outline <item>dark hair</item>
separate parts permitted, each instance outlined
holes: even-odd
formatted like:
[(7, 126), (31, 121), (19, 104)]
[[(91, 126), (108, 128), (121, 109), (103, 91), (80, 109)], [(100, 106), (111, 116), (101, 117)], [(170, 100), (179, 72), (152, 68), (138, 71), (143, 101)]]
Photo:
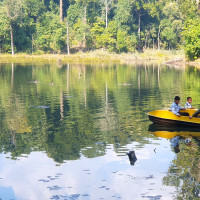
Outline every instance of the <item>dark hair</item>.
[(187, 97), (187, 100), (192, 99), (191, 97)]
[(179, 96), (175, 96), (174, 100), (180, 100), (180, 97)]

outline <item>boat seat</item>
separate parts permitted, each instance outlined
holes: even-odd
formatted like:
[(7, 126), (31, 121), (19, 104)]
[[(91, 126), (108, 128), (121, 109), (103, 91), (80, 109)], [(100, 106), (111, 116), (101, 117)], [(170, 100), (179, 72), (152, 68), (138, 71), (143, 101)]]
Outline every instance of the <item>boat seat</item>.
[(183, 116), (189, 116), (189, 113), (185, 112), (184, 112), (179, 113)]
[[(189, 113), (187, 112), (181, 112), (179, 113), (183, 116), (189, 116)], [(170, 111), (171, 113), (171, 110), (167, 110)]]

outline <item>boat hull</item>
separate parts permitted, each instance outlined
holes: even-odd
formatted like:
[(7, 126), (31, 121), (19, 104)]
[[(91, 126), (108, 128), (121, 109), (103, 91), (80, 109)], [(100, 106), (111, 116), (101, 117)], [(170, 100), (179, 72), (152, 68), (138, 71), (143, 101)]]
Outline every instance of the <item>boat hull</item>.
[(149, 116), (149, 119), (153, 122), (158, 124), (171, 125), (176, 125), (187, 126), (200, 127), (200, 124), (189, 122), (175, 120), (160, 118), (153, 116)]
[[(171, 112), (167, 110), (156, 110), (158, 111), (153, 111), (148, 113), (149, 119), (153, 122), (158, 124), (169, 125), (176, 125), (187, 126), (196, 127), (200, 127), (200, 118), (197, 118), (195, 117), (191, 119), (190, 120), (188, 116), (181, 116), (179, 117), (175, 115)], [(186, 113), (191, 116), (197, 110), (193, 109), (194, 110), (189, 109), (191, 110), (185, 110), (184, 113)]]

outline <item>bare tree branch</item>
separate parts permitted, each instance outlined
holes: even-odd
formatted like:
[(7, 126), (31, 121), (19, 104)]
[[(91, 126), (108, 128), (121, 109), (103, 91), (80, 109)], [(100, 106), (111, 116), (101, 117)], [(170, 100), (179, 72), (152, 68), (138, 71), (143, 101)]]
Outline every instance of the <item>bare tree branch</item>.
[(18, 16), (18, 14), (15, 14), (15, 16), (11, 16), (9, 12), (7, 10), (7, 15), (11, 20), (15, 20)]

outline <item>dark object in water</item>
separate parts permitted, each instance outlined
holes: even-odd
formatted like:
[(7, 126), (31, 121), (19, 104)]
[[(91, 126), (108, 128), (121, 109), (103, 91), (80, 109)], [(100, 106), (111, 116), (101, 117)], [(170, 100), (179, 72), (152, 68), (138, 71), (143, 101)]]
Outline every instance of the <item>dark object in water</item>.
[(137, 160), (137, 158), (134, 151), (129, 151), (129, 153), (127, 153), (127, 154), (129, 158), (130, 164), (133, 165), (134, 165)]

